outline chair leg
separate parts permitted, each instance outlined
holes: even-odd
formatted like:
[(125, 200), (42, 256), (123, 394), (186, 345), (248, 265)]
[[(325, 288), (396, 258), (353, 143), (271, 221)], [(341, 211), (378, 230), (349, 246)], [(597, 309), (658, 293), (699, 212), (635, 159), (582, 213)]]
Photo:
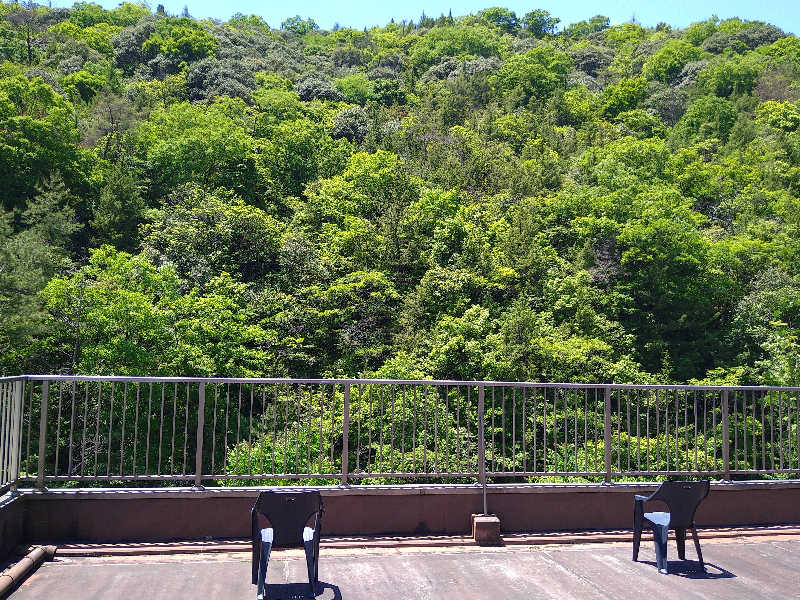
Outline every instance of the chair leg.
[(675, 534), (678, 552), (678, 556), (680, 560), (685, 560), (685, 550), (686, 530), (681, 528), (675, 530)]
[(316, 586), (319, 580), (318, 574), (319, 566), (319, 540), (317, 539), (314, 547), (315, 549), (314, 553), (315, 557), (314, 564), (314, 580)]
[(639, 551), (643, 525), (642, 520), (641, 509), (636, 505), (634, 512), (633, 548), (633, 555), (632, 560), (637, 562)]
[(311, 594), (312, 598), (316, 596), (317, 573), (316, 558), (314, 550), (314, 543), (313, 539), (308, 541), (304, 541), (304, 547), (306, 556), (308, 577)]
[(667, 555), (667, 548), (668, 526), (654, 525), (653, 527), (653, 531), (655, 546), (657, 567), (660, 573), (664, 574), (668, 574)]
[(266, 575), (268, 566), (268, 563), (271, 551), (272, 543), (262, 541), (257, 584), (257, 596), (258, 600), (261, 600), (265, 598)]
[(700, 547), (698, 535), (695, 527), (693, 525), (692, 529), (692, 533), (696, 551), (700, 565), (702, 570), (705, 571), (705, 566)]

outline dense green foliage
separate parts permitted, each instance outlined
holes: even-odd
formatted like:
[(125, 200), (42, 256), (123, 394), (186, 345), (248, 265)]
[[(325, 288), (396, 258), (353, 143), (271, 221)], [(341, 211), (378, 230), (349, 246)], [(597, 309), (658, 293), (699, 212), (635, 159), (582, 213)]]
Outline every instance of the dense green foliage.
[(236, 15), (224, 24), (150, 12), (145, 5), (125, 3), (110, 12), (88, 2), (64, 10), (5, 2), (0, 8), (0, 372), (67, 372), (166, 375), (363, 376), (612, 382), (703, 382), (798, 384), (800, 309), (800, 40), (766, 23), (714, 18), (680, 29), (609, 23), (602, 15), (558, 29), (559, 20), (540, 9), (521, 16), (502, 8), (368, 29), (320, 30), (312, 18), (292, 17), (275, 29), (256, 16)]

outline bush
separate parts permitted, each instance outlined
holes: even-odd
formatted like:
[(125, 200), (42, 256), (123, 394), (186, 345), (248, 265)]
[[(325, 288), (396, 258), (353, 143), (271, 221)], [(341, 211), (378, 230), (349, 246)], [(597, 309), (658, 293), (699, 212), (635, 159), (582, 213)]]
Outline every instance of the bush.
[(692, 61), (686, 64), (678, 75), (670, 84), (672, 86), (686, 88), (695, 85), (700, 72), (708, 66), (709, 62), (708, 60), (701, 60), (697, 61)]
[(344, 98), (342, 93), (333, 85), (329, 79), (317, 73), (312, 73), (307, 75), (296, 84), (295, 89), (301, 100), (306, 101), (317, 99), (339, 101)]
[(600, 71), (608, 67), (611, 63), (614, 57), (613, 50), (603, 47), (591, 45), (577, 46), (570, 51), (570, 55), (575, 65), (575, 68), (584, 72), (592, 76), (596, 76)]
[(584, 123), (593, 119), (598, 112), (599, 101), (597, 96), (593, 94), (584, 86), (579, 86), (567, 91), (561, 96), (560, 109), (560, 114), (563, 124), (568, 124), (577, 127)]
[(654, 92), (647, 98), (643, 104), (645, 108), (652, 111), (661, 118), (663, 122), (669, 126), (674, 126), (684, 113), (689, 101), (689, 94), (683, 89), (663, 86), (663, 88)]
[(430, 31), (415, 44), (409, 56), (410, 64), (416, 73), (421, 73), (445, 57), (454, 57), (464, 59), (473, 59), (479, 57), (500, 56), (506, 44), (498, 29), (481, 24), (473, 25), (459, 25), (451, 27), (437, 27)]
[(711, 96), (705, 96), (699, 98), (691, 105), (674, 129), (677, 139), (687, 143), (692, 143), (696, 141), (715, 138), (723, 142), (727, 141), (730, 132), (737, 119), (738, 113), (732, 103), (722, 98)]
[(517, 106), (526, 104), (530, 99), (543, 100), (549, 97), (557, 87), (564, 84), (565, 76), (572, 68), (572, 60), (567, 54), (549, 46), (540, 46), (520, 55), (514, 55), (507, 59), (499, 71), (488, 79), (490, 84), (495, 91), (501, 94), (512, 104)]
[(88, 103), (107, 83), (107, 79), (101, 74), (84, 70), (80, 70), (65, 77), (62, 81), (62, 85), (64, 89), (73, 101), (80, 99)]
[(749, 94), (753, 89), (761, 67), (748, 57), (736, 57), (711, 64), (698, 74), (698, 84), (707, 91), (721, 97), (727, 97), (734, 93), (739, 94)]
[(203, 29), (199, 22), (186, 18), (178, 19), (162, 19), (157, 22), (154, 33), (142, 44), (142, 50), (147, 56), (154, 57), (158, 54), (180, 61), (190, 62), (215, 54), (218, 47), (218, 41), (209, 33)]
[(226, 59), (221, 61), (213, 57), (209, 57), (193, 64), (187, 72), (186, 79), (189, 100), (200, 101), (221, 96), (239, 97), (251, 104), (251, 93), (256, 87), (254, 73), (259, 71), (266, 70), (267, 66), (264, 61), (250, 58), (239, 60)]
[(719, 54), (729, 51), (743, 53), (761, 46), (769, 45), (786, 36), (785, 32), (774, 26), (761, 23), (757, 23), (738, 31), (728, 32), (718, 31), (705, 40), (702, 45), (703, 49), (714, 54)]
[(380, 104), (387, 106), (391, 106), (397, 104), (402, 105), (406, 103), (406, 93), (401, 87), (399, 82), (395, 80), (382, 79), (374, 80), (373, 87), (373, 98)]
[(646, 60), (642, 68), (642, 75), (648, 79), (661, 81), (667, 83), (680, 73), (682, 69), (688, 62), (702, 59), (702, 53), (698, 48), (683, 40), (669, 40), (662, 48)]
[(661, 120), (657, 117), (644, 110), (638, 109), (633, 110), (620, 113), (615, 119), (620, 125), (623, 130), (623, 135), (633, 135), (641, 139), (653, 137), (664, 137), (666, 130)]
[(116, 35), (112, 41), (114, 46), (114, 56), (116, 64), (128, 73), (132, 73), (136, 66), (144, 62), (145, 58), (142, 48), (143, 43), (155, 32), (157, 19), (154, 15), (143, 19), (131, 27), (125, 28)]
[(281, 29), (292, 32), (299, 35), (303, 35), (319, 29), (317, 23), (312, 19), (303, 19), (298, 15), (288, 18), (281, 23)]
[(549, 11), (538, 9), (525, 14), (521, 21), (523, 28), (534, 37), (539, 39), (555, 34), (555, 29), (561, 19), (551, 17)]
[(768, 101), (760, 104), (756, 111), (756, 117), (758, 121), (766, 123), (772, 127), (786, 131), (795, 131), (800, 125), (800, 109), (796, 104), (788, 102), (782, 102)]
[(684, 31), (684, 39), (690, 43), (698, 46), (715, 33), (717, 32), (719, 19), (715, 18), (712, 18), (707, 20), (691, 24)]
[(373, 83), (360, 73), (333, 80), (334, 85), (342, 94), (347, 103), (363, 105), (373, 96)]
[(502, 60), (496, 57), (482, 58), (471, 60), (462, 60), (450, 57), (431, 67), (423, 75), (421, 79), (424, 81), (438, 81), (446, 79), (454, 79), (460, 76), (470, 77), (479, 74), (489, 74), (498, 70), (503, 65)]
[(361, 106), (353, 106), (345, 109), (337, 114), (334, 120), (334, 126), (331, 134), (334, 139), (339, 138), (344, 138), (351, 142), (360, 143), (366, 136), (368, 132), (368, 120), (366, 111)]
[(615, 85), (607, 87), (604, 93), (604, 112), (610, 116), (614, 116), (621, 112), (632, 109), (637, 107), (640, 101), (645, 97), (647, 88), (647, 82), (643, 77), (623, 79)]

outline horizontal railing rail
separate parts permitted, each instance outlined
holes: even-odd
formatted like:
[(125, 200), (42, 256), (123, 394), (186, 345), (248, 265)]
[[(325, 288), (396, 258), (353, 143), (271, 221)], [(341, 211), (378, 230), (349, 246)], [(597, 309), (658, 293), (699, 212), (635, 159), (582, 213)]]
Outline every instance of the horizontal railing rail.
[(800, 387), (591, 384), (477, 381), (81, 376), (77, 375), (31, 375), (0, 379), (0, 491), (22, 485), (164, 485), (186, 481), (197, 485), (250, 485), (300, 482), (318, 485), (407, 482), (565, 481), (572, 480), (607, 482), (636, 478), (694, 477), (787, 478), (800, 472)]
[(519, 382), (479, 380), (366, 379), (310, 378), (244, 378), (222, 377), (162, 377), (140, 376), (35, 374), (0, 378), (1, 380), (72, 381), (132, 382), (144, 383), (151, 382), (181, 383), (185, 382), (196, 383), (227, 383), (266, 384), (285, 383), (308, 384), (376, 384), (433, 385), (503, 387), (571, 388), (590, 389), (598, 388), (625, 389), (715, 390), (770, 391), (777, 390), (795, 392), (800, 392), (800, 386), (739, 386), (672, 384), (624, 384), (602, 383), (536, 382)]

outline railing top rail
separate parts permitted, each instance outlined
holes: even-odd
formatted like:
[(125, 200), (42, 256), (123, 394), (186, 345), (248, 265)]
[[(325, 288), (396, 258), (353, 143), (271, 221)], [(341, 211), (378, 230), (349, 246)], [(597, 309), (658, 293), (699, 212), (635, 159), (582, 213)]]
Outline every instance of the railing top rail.
[(134, 382), (143, 383), (208, 383), (285, 384), (392, 385), (473, 386), (498, 387), (555, 388), (587, 389), (608, 388), (618, 390), (651, 390), (720, 391), (724, 390), (745, 391), (775, 391), (800, 392), (800, 387), (782, 386), (718, 386), (673, 384), (623, 384), (601, 383), (533, 382), (496, 381), (436, 380), (370, 379), (301, 378), (239, 378), (217, 377), (171, 377), (75, 375), (30, 374), (21, 376), (0, 378), (7, 381), (22, 379), (40, 381)]
[(29, 376), (24, 375), (20, 375), (18, 376), (0, 376), (0, 383), (12, 382), (16, 381), (25, 380), (29, 378)]

